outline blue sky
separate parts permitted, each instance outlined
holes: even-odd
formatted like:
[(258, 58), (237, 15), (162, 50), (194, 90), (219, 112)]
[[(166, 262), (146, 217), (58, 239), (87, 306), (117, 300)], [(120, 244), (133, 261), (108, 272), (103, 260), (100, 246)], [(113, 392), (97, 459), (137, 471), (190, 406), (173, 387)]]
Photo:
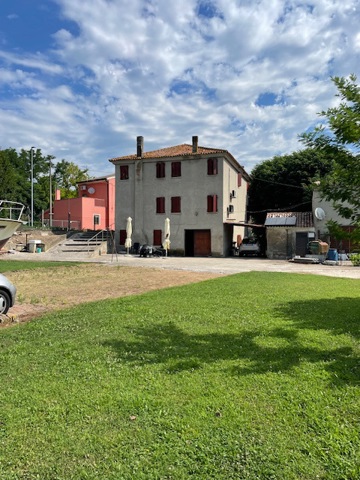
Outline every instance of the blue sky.
[(146, 151), (182, 143), (190, 143), (193, 135), (199, 136), (199, 145), (228, 149), (249, 172), (258, 163), (279, 154), (290, 153), (302, 147), (298, 140), (298, 134), (312, 127), (321, 120), (316, 113), (338, 103), (330, 76), (346, 76), (354, 72), (360, 80), (360, 0), (317, 0), (306, 3), (292, 0), (87, 0), (0, 0), (0, 148), (40, 148), (44, 154), (75, 162), (95, 176), (114, 172), (108, 158), (136, 152), (136, 136), (143, 135)]

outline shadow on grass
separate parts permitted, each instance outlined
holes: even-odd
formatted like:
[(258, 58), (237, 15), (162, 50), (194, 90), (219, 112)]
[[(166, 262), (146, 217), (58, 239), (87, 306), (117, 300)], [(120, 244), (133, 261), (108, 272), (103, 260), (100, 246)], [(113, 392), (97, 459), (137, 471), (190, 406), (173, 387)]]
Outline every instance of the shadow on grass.
[(356, 339), (360, 339), (360, 298), (341, 298), (324, 299), (290, 302), (278, 308), (276, 312), (280, 316), (291, 320), (298, 329), (325, 330), (330, 332), (335, 335), (348, 334)]
[(359, 359), (350, 345), (339, 348), (330, 348), (304, 340), (301, 332), (305, 330), (317, 330), (324, 329), (333, 334), (349, 334), (357, 338), (359, 333), (359, 323), (355, 320), (356, 314), (350, 318), (345, 315), (343, 309), (345, 305), (353, 311), (360, 312), (360, 300), (344, 299), (315, 301), (289, 303), (278, 309), (275, 315), (280, 316), (286, 327), (271, 330), (264, 334), (260, 330), (248, 331), (238, 334), (211, 333), (198, 335), (189, 334), (172, 323), (166, 324), (156, 324), (131, 330), (134, 340), (130, 342), (119, 340), (106, 342), (105, 346), (111, 346), (122, 361), (139, 365), (152, 364), (162, 364), (168, 373), (174, 373), (199, 369), (204, 365), (222, 361), (238, 361), (239, 365), (228, 367), (233, 375), (240, 375), (288, 372), (304, 363), (322, 363), (320, 370), (324, 371), (324, 376), (336, 385), (357, 384), (359, 380)]

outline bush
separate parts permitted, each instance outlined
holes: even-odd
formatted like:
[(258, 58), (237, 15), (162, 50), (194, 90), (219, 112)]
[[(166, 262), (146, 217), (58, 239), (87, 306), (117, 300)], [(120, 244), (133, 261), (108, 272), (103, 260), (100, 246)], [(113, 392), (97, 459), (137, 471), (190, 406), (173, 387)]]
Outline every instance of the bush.
[(355, 266), (360, 266), (360, 253), (356, 253), (351, 255), (350, 254), (350, 259), (354, 267)]

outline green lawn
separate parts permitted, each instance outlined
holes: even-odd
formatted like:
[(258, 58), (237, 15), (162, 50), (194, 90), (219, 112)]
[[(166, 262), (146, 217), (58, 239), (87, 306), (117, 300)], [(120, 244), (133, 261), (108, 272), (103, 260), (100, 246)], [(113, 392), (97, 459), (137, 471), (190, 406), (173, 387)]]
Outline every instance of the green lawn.
[(360, 308), (359, 281), (316, 276), (268, 273), (246, 273), (133, 297), (82, 306), (45, 317), (27, 324), (0, 330), (0, 479), (21, 479), (110, 479), (143, 480), (177, 479), (274, 479), (278, 480), (309, 479), (358, 480), (360, 476), (360, 441), (359, 334)]

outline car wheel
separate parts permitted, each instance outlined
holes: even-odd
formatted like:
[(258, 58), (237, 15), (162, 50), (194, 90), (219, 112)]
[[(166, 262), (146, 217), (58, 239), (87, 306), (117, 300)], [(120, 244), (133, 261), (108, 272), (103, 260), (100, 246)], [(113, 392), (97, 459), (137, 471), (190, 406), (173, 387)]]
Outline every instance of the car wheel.
[(0, 314), (6, 314), (10, 307), (10, 298), (7, 292), (0, 290)]

